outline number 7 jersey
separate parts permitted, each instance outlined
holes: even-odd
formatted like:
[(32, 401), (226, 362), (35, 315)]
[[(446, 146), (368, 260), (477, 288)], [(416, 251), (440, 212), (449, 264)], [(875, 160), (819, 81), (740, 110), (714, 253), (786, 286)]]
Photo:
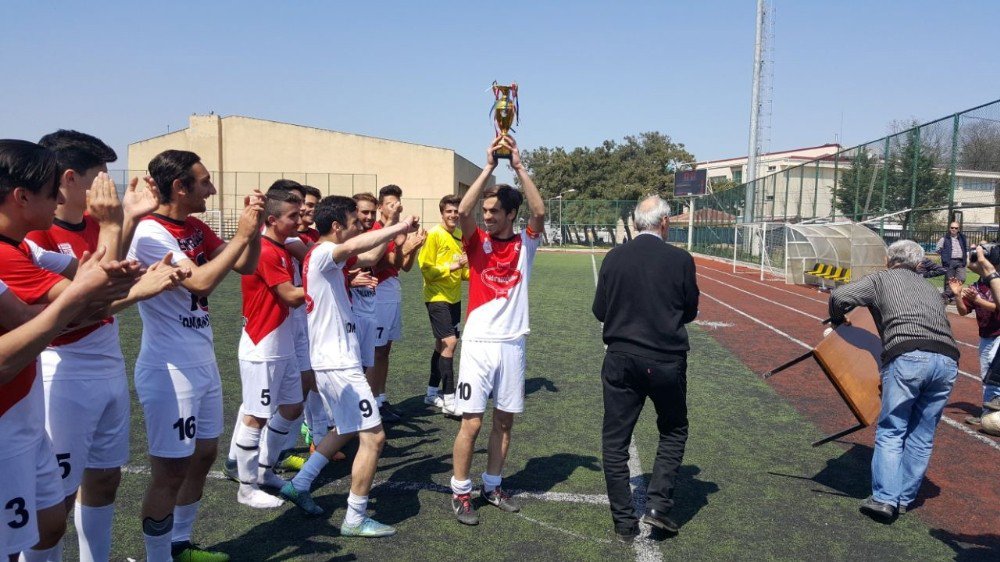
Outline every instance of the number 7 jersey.
[[(197, 296), (181, 286), (139, 303), (138, 307), (143, 322), (142, 343), (136, 365), (175, 368), (198, 366), (215, 363), (213, 339), (207, 298)], [(144, 268), (161, 260), (169, 252), (173, 252), (172, 263), (176, 265), (188, 259), (199, 265), (207, 263), (211, 256), (224, 242), (204, 223), (192, 216), (180, 221), (156, 214), (144, 218), (137, 226), (127, 258), (138, 260)]]

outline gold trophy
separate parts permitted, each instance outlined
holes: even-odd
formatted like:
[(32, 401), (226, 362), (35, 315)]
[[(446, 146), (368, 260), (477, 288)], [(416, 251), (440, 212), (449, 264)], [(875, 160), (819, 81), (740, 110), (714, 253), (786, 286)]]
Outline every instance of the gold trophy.
[[(517, 97), (518, 87), (515, 82), (508, 86), (500, 85), (495, 80), (491, 86), (495, 99), (492, 109), (496, 133), (505, 138), (512, 129), (512, 125), (519, 124), (519, 110)], [(512, 159), (511, 149), (505, 144), (494, 152), (494, 157), (500, 159)]]

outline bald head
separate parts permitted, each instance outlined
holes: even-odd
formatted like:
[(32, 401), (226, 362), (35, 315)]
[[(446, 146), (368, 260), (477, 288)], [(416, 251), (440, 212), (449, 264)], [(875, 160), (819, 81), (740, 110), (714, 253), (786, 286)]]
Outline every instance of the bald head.
[(662, 220), (670, 215), (670, 206), (664, 199), (656, 195), (652, 195), (641, 200), (633, 212), (633, 216), (636, 227), (639, 231), (659, 231)]

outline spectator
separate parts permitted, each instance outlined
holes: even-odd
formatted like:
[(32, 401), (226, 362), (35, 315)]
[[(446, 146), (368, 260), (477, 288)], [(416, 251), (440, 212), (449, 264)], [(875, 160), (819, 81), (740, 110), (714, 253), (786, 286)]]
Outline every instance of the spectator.
[[(1000, 385), (993, 384), (987, 378), (990, 364), (997, 352), (997, 344), (1000, 333), (1000, 314), (986, 274), (976, 258), (976, 251), (974, 247), (970, 254), (969, 269), (980, 276), (979, 280), (963, 289), (962, 284), (955, 279), (948, 280), (953, 293), (962, 297), (955, 302), (959, 313), (963, 316), (975, 311), (980, 336), (979, 349), (979, 358), (980, 374), (984, 384), (983, 393), (983, 410), (979, 416), (969, 416), (964, 420), (971, 425), (980, 425), (982, 416), (993, 410), (1000, 410)], [(984, 251), (984, 257), (994, 268), (1000, 265), (1000, 246), (994, 246), (988, 251)]]
[[(947, 281), (954, 277), (964, 284), (966, 277), (966, 264), (968, 253), (968, 247), (966, 239), (960, 230), (960, 226), (956, 221), (949, 224), (949, 232), (938, 241), (936, 247), (941, 259), (942, 266), (947, 269)], [(950, 302), (956, 298), (951, 289), (950, 283), (946, 282), (942, 295), (943, 299)]]

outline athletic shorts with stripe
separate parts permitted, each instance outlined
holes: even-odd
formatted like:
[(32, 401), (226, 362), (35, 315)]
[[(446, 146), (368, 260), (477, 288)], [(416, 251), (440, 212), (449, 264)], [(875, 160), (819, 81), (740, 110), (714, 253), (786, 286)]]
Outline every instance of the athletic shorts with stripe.
[(295, 357), (265, 362), (239, 360), (242, 388), (242, 405), (245, 414), (261, 418), (269, 418), (277, 411), (277, 407), (283, 405), (300, 404), (303, 400), (301, 377), (298, 363)]
[(462, 344), (458, 379), (456, 389), (456, 413), (484, 413), (489, 399), (492, 395), (495, 409), (511, 413), (522, 413), (524, 408), (524, 398), (526, 363), (525, 354), (525, 339), (523, 336), (514, 340), (504, 341), (487, 341), (463, 340)]
[(317, 386), (328, 415), (335, 424), (339, 434), (347, 434), (373, 428), (381, 424), (380, 414), (370, 386), (364, 374), (357, 368), (346, 369), (316, 369)]
[(222, 433), (223, 421), (221, 382), (218, 368), (215, 362), (194, 367), (172, 368), (136, 366), (135, 379), (136, 392), (143, 408), (150, 455), (166, 458), (184, 458), (193, 455), (196, 439), (216, 439)]
[(0, 554), (9, 555), (28, 550), (38, 542), (37, 511), (47, 509), (63, 502), (65, 498), (60, 475), (65, 472), (65, 468), (61, 469), (54, 454), (48, 436), (43, 436), (35, 446), (9, 458), (0, 458), (0, 464), (3, 468), (3, 475), (0, 479)]

